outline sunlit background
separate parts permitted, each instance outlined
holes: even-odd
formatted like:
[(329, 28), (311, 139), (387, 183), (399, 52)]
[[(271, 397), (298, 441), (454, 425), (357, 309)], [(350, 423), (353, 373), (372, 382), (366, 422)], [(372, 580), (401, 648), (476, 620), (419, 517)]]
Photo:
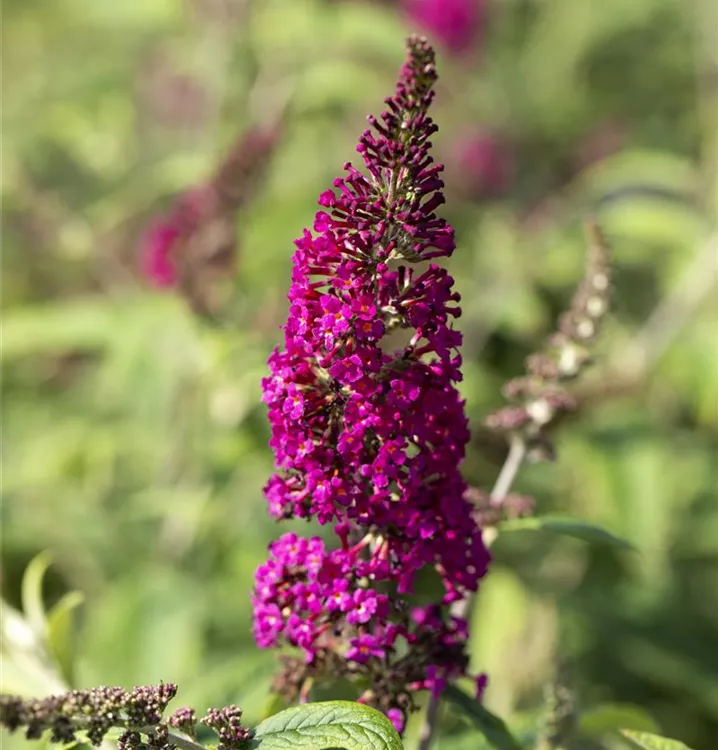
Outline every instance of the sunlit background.
[[(486, 703), (523, 732), (540, 722), (543, 686), (565, 662), (587, 737), (598, 707), (614, 704), (701, 750), (718, 738), (718, 230), (717, 12), (711, 0), (478, 0), (471, 25), (456, 37), (407, 2), (332, 0), (3, 0), (2, 511), (2, 594), (18, 610), (23, 571), (40, 551), (53, 555), (44, 591), (48, 606), (72, 589), (83, 592), (72, 649), (62, 656), (64, 676), (74, 687), (177, 681), (182, 705), (241, 704), (250, 723), (266, 712), (275, 656), (253, 646), (249, 594), (254, 570), (279, 530), (267, 517), (261, 490), (273, 467), (259, 382), (285, 315), (293, 240), (311, 223), (318, 196), (341, 172), (371, 112), (379, 113), (403, 59), (406, 33), (423, 30), (437, 45), (440, 80), (435, 107), (437, 159), (446, 163), (446, 216), (456, 227), (458, 248), (451, 265), (464, 300), (465, 395), (475, 434), (464, 472), (471, 483), (489, 487), (504, 456), (505, 444), (480, 426), (485, 415), (502, 403), (501, 384), (522, 371), (524, 357), (541, 346), (580, 278), (585, 258), (581, 221), (595, 215), (612, 244), (615, 263), (614, 308), (596, 352), (596, 365), (575, 388), (582, 407), (556, 429), (557, 462), (525, 466), (516, 488), (535, 497), (538, 508), (596, 521), (636, 545), (634, 555), (545, 534), (515, 533), (496, 541), (495, 562), (475, 606), (471, 658), (491, 676)], [(190, 260), (201, 288), (157, 287), (141, 272), (144, 233), (177, 196), (208, 179), (244, 132), (273, 128), (275, 146), (241, 209), (230, 217), (230, 241), (220, 261)], [(58, 679), (13, 629), (3, 645), (2, 690), (40, 695), (56, 689)], [(440, 749), (482, 748), (481, 739), (447, 710)], [(601, 747), (584, 738), (575, 748)]]

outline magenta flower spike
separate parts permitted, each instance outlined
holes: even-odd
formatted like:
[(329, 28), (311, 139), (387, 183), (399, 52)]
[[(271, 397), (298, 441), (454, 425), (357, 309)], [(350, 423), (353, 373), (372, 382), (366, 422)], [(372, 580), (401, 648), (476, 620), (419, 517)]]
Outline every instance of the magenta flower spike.
[[(271, 514), (278, 518), (316, 518), (320, 524), (334, 523), (342, 547), (328, 552), (319, 538), (307, 540), (288, 534), (272, 545), (270, 560), (257, 570), (254, 604), (256, 642), (265, 647), (288, 643), (304, 650), (307, 664), (321, 664), (326, 652), (340, 649), (352, 670), (377, 675), (380, 663), (387, 700), (380, 707), (407, 709), (398, 697), (416, 689), (439, 690), (446, 678), (464, 674), (466, 625), (448, 613), (450, 603), (477, 589), (489, 561), (460, 470), (469, 436), (468, 423), (456, 384), (461, 379), (460, 334), (452, 325), (461, 312), (451, 275), (434, 261), (451, 255), (455, 247), (453, 229), (434, 212), (443, 203), (441, 166), (432, 162), (430, 138), (437, 128), (428, 115), (436, 76), (433, 51), (424, 38), (411, 37), (397, 87), (380, 118), (369, 117), (371, 128), (363, 133), (358, 145), (367, 173), (345, 164), (345, 175), (320, 197), (314, 224), (296, 243), (284, 346), (269, 357), (271, 376), (263, 380), (263, 397), (268, 406), (276, 470), (265, 490)], [(410, 613), (403, 595), (410, 595), (417, 572), (432, 566), (445, 588), (438, 604)], [(414, 652), (414, 658), (391, 667), (399, 639)]]
[(178, 280), (178, 259), (176, 255), (178, 245), (187, 240), (196, 229), (202, 217), (204, 206), (210, 202), (209, 191), (201, 188), (194, 188), (178, 198), (174, 207), (165, 215), (155, 221), (145, 233), (142, 246), (142, 269), (145, 276), (154, 286), (159, 288), (175, 286)]
[(475, 48), (482, 40), (486, 23), (486, 15), (487, 5), (486, 0), (402, 0), (402, 7), (407, 19), (439, 42), (447, 51), (458, 55), (466, 53)]

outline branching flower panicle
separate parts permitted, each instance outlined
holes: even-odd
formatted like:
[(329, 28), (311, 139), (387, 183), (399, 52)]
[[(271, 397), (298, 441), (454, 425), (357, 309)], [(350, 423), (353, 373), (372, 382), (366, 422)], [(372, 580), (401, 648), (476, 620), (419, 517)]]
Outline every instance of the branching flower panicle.
[[(434, 212), (443, 203), (441, 169), (429, 156), (430, 136), (438, 129), (428, 115), (436, 74), (433, 51), (424, 38), (412, 37), (395, 92), (380, 118), (371, 117), (357, 147), (368, 175), (347, 162), (344, 176), (320, 197), (313, 228), (296, 241), (284, 348), (275, 350), (269, 360), (271, 375), (263, 381), (264, 399), (268, 406), (277, 471), (265, 489), (270, 511), (277, 518), (316, 518), (320, 524), (334, 523), (342, 547), (328, 552), (319, 538), (307, 540), (288, 534), (271, 546), (271, 559), (257, 571), (254, 601), (256, 641), (265, 648), (287, 642), (304, 650), (311, 664), (332, 649), (342, 648), (349, 670), (369, 676), (373, 686), (395, 673), (395, 681), (383, 689), (404, 710), (411, 690), (440, 687), (446, 677), (464, 674), (466, 623), (448, 615), (448, 604), (476, 589), (489, 561), (459, 467), (469, 438), (468, 422), (455, 384), (461, 379), (460, 334), (452, 325), (461, 312), (451, 275), (433, 261), (453, 254), (454, 230)], [(417, 571), (432, 566), (443, 582), (444, 593), (437, 604), (412, 612), (400, 595), (410, 594)], [(374, 703), (390, 710), (381, 697), (372, 689)], [(410, 656), (398, 657), (409, 645)]]
[(241, 723), (242, 711), (234, 705), (219, 709), (208, 709), (206, 716), (198, 722), (193, 708), (180, 708), (165, 720), (163, 715), (177, 691), (177, 686), (171, 683), (162, 683), (156, 686), (138, 686), (128, 691), (120, 687), (100, 687), (87, 690), (75, 690), (41, 699), (28, 699), (11, 695), (0, 695), (0, 725), (12, 732), (23, 729), (27, 740), (39, 739), (46, 735), (50, 742), (66, 744), (86, 740), (94, 746), (100, 746), (111, 730), (122, 730), (117, 739), (118, 750), (173, 750), (179, 747), (185, 750), (200, 750), (203, 746), (196, 743), (198, 723), (204, 724), (216, 734), (219, 740), (218, 750), (246, 750), (253, 732)]
[(41, 699), (24, 699), (18, 696), (0, 695), (0, 724), (12, 732), (22, 728), (27, 739), (40, 739), (47, 731), (51, 742), (71, 743), (77, 740), (77, 732), (83, 733), (91, 744), (99, 746), (108, 732), (114, 728), (122, 728), (134, 733), (155, 737), (163, 734), (162, 715), (178, 689), (173, 683), (163, 683), (157, 686), (138, 686), (129, 691), (119, 687), (99, 687), (84, 691), (75, 690)]
[(486, 419), (487, 426), (500, 431), (519, 434), (536, 457), (554, 454), (547, 434), (548, 428), (558, 415), (575, 408), (575, 400), (563, 384), (576, 378), (591, 361), (591, 348), (595, 341), (601, 325), (609, 310), (609, 300), (611, 289), (611, 267), (608, 246), (596, 223), (590, 221), (587, 225), (588, 251), (585, 275), (575, 293), (569, 308), (559, 319), (558, 330), (551, 335), (544, 350), (533, 354), (526, 361), (527, 375), (509, 381), (504, 388), (504, 395), (514, 403), (500, 409)]

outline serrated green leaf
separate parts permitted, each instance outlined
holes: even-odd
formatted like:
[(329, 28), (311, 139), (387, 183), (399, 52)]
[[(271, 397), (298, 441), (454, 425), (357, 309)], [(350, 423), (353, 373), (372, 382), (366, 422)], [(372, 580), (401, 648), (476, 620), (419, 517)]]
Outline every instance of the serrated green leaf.
[(62, 597), (47, 615), (47, 635), (48, 649), (58, 665), (62, 675), (69, 685), (73, 685), (74, 661), (74, 651), (73, 630), (75, 609), (84, 602), (84, 595), (77, 591), (72, 591)]
[(534, 517), (515, 519), (503, 522), (499, 526), (500, 533), (515, 531), (544, 531), (573, 537), (590, 543), (613, 547), (618, 549), (631, 550), (636, 549), (627, 541), (600, 527), (571, 517), (555, 516), (538, 516)]
[(659, 725), (649, 714), (639, 707), (628, 704), (613, 704), (609, 703), (597, 707), (581, 714), (578, 723), (578, 729), (580, 734), (591, 737), (599, 738), (610, 732), (626, 729), (641, 731), (655, 732), (660, 730)]
[(329, 701), (309, 704), (288, 709), (264, 721), (257, 727), (252, 747), (268, 750), (403, 750), (400, 737), (387, 717), (378, 711), (358, 703), (346, 701)]
[(629, 730), (622, 730), (621, 734), (645, 750), (691, 750), (688, 746), (681, 742), (654, 734)]
[(50, 553), (44, 552), (36, 556), (28, 565), (23, 576), (21, 588), (21, 599), (24, 616), (34, 632), (39, 637), (44, 637), (47, 625), (46, 614), (42, 589), (45, 575), (51, 563)]
[(523, 750), (521, 745), (511, 733), (503, 720), (489, 711), (476, 700), (471, 698), (467, 693), (452, 685), (448, 685), (443, 694), (447, 700), (462, 711), (474, 724), (496, 750)]

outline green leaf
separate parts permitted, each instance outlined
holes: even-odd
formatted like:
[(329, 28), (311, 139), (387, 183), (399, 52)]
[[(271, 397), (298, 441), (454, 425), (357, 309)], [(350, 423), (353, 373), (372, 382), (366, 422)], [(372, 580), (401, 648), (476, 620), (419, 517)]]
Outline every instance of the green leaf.
[(53, 354), (68, 351), (94, 352), (105, 348), (117, 325), (111, 310), (103, 300), (88, 298), (60, 304), (48, 304), (15, 309), (5, 316), (3, 323), (3, 346), (0, 355), (3, 362), (24, 356)]
[(642, 709), (636, 706), (628, 704), (612, 704), (608, 703), (585, 712), (579, 717), (578, 728), (580, 734), (590, 737), (599, 738), (610, 732), (625, 729), (653, 732), (661, 730), (656, 721)]
[(687, 745), (677, 740), (670, 739), (654, 734), (629, 730), (622, 730), (621, 734), (645, 750), (691, 750)]
[(655, 643), (648, 639), (626, 635), (616, 647), (616, 658), (635, 674), (654, 684), (670, 685), (672, 689), (682, 690), (691, 696), (695, 703), (710, 712), (718, 712), (718, 679), (710, 665), (701, 662), (684, 651), (685, 647), (668, 646), (667, 644)]
[(264, 721), (257, 727), (252, 747), (268, 750), (353, 750), (403, 750), (400, 737), (387, 717), (375, 709), (354, 702), (344, 701), (329, 701), (309, 704), (288, 709)]
[(500, 533), (529, 530), (550, 532), (573, 537), (591, 543), (626, 550), (636, 549), (627, 541), (598, 526), (571, 517), (555, 516), (539, 516), (534, 517), (515, 519), (503, 522), (499, 526)]
[(489, 711), (477, 701), (455, 686), (449, 684), (443, 694), (446, 699), (468, 716), (493, 747), (499, 750), (523, 750), (521, 745), (511, 733), (502, 719)]
[(66, 691), (67, 687), (45, 650), (44, 636), (36, 634), (22, 613), (0, 598), (0, 660), (2, 664), (0, 671), (0, 692), (29, 696), (40, 694), (60, 693)]
[(51, 563), (50, 553), (44, 552), (36, 556), (29, 564), (23, 576), (21, 590), (21, 597), (23, 612), (28, 623), (38, 637), (45, 637), (47, 622), (42, 589), (45, 575)]
[(74, 637), (75, 611), (79, 605), (84, 602), (84, 595), (76, 590), (64, 595), (50, 611), (47, 616), (47, 633), (48, 649), (58, 665), (62, 675), (69, 685), (73, 685), (74, 659)]

